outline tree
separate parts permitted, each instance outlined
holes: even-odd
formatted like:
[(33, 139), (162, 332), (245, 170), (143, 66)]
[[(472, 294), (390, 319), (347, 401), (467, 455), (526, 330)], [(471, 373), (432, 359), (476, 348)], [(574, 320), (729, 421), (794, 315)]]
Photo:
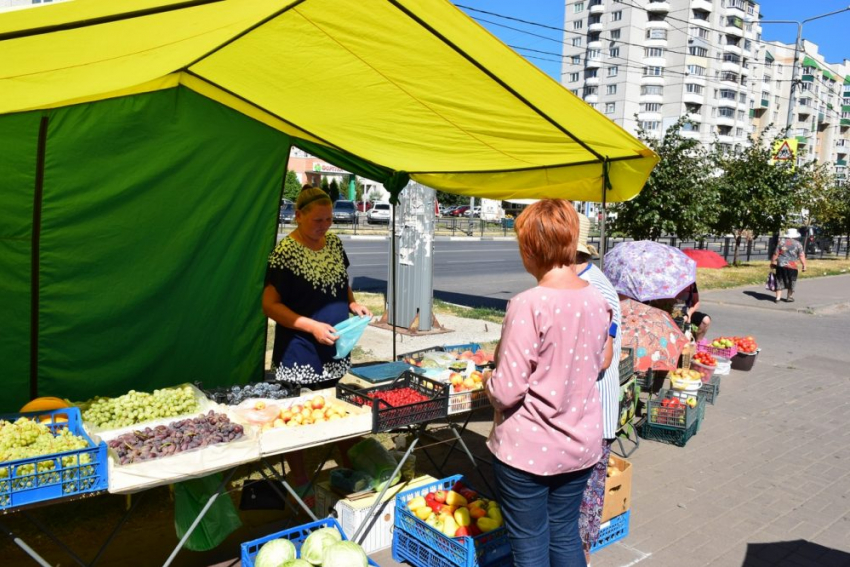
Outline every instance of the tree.
[(612, 212), (616, 212), (616, 218), (612, 223), (612, 230), (637, 238), (654, 240), (665, 234), (675, 235), (682, 239), (689, 239), (709, 234), (708, 224), (716, 209), (717, 197), (712, 185), (707, 183), (710, 167), (706, 152), (698, 140), (684, 137), (681, 132), (688, 121), (682, 118), (668, 128), (660, 140), (640, 129), (637, 136), (660, 157), (660, 161), (650, 175), (640, 194), (632, 200), (612, 206)]
[[(810, 207), (811, 213), (826, 234), (833, 236), (846, 236), (850, 244), (850, 182), (843, 180), (830, 183), (822, 193), (818, 193), (812, 200)], [(845, 257), (850, 258), (850, 246), (846, 250)]]
[(711, 224), (717, 234), (732, 234), (735, 240), (733, 263), (738, 265), (738, 254), (744, 233), (751, 232), (754, 237), (780, 231), (791, 214), (800, 211), (814, 182), (816, 167), (812, 164), (794, 165), (788, 162), (771, 163), (775, 139), (765, 140), (763, 136), (749, 139), (749, 144), (736, 152), (726, 151), (715, 143), (711, 159), (720, 174), (712, 180), (722, 204)]
[(321, 180), (321, 184), (320, 186), (322, 190), (323, 190), (330, 195), (330, 188), (327, 177), (323, 176)]
[(439, 203), (445, 206), (455, 206), (467, 204), (469, 203), (469, 197), (459, 195), (436, 190), (436, 197)]
[(297, 174), (291, 170), (287, 172), (285, 179), (283, 197), (292, 201), (296, 200), (302, 186), (298, 179)]

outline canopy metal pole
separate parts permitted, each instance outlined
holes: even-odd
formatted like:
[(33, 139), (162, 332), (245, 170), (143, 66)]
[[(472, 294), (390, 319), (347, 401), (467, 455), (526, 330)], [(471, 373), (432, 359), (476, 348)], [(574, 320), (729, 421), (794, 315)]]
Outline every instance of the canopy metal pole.
[(395, 361), (397, 356), (396, 347), (396, 338), (397, 334), (396, 330), (397, 318), (397, 269), (398, 267), (396, 259), (396, 211), (397, 205), (393, 204), (391, 211), (391, 221), (392, 225), (390, 239), (391, 237), (391, 256), (390, 260), (392, 284), (392, 303), (391, 307), (392, 311), (392, 361)]
[(600, 243), (599, 252), (600, 256), (599, 265), (600, 270), (604, 270), (604, 256), (606, 252), (606, 232), (607, 210), (607, 192), (609, 184), (608, 168), (609, 164), (607, 158), (603, 165), (603, 182), (602, 201), (600, 225)]

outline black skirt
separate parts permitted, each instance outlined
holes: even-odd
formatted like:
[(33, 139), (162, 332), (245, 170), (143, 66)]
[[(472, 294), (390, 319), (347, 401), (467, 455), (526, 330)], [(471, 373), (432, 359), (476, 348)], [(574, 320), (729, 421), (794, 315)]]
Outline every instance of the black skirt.
[(788, 290), (794, 292), (799, 270), (786, 267), (777, 267), (776, 270), (777, 290)]

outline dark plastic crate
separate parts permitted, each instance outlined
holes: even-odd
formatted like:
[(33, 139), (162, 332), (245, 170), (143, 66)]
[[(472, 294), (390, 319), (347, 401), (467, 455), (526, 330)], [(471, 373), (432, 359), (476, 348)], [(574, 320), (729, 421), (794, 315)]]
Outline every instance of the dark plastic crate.
[[(462, 475), (455, 475), (397, 494), (396, 499), (394, 525), (394, 543), (396, 534), (403, 533), (419, 545), (409, 545), (405, 548), (411, 552), (415, 550), (420, 553), (411, 553), (415, 559), (423, 555), (426, 560), (432, 557), (439, 557), (443, 562), (429, 563), (416, 561), (414, 565), (428, 567), (434, 565), (452, 567), (480, 567), (512, 564), (510, 544), (504, 527), (473, 537), (449, 537), (413, 515), (407, 507), (408, 502), (418, 496), (424, 496), (430, 492), (438, 490), (450, 490), (459, 482), (472, 489)], [(394, 544), (393, 555), (396, 557), (396, 549)], [(431, 553), (420, 552), (423, 548)], [(403, 557), (412, 562), (410, 557)]]
[[(446, 417), (448, 409), (448, 398), (449, 386), (410, 371), (406, 371), (394, 381), (368, 388), (355, 389), (348, 385), (338, 383), (336, 387), (337, 398), (357, 406), (365, 406), (367, 401), (371, 403), (373, 434), (415, 424), (428, 422)], [(402, 406), (395, 407), (372, 395), (376, 392), (405, 388), (409, 388), (431, 399)]]
[(601, 525), (597, 539), (591, 546), (591, 553), (594, 553), (610, 545), (627, 537), (629, 533), (630, 509), (626, 512), (609, 520)]
[(657, 398), (649, 400), (647, 404), (647, 421), (652, 425), (659, 425), (682, 430), (687, 430), (695, 423), (704, 412), (705, 399), (697, 395), (697, 405), (692, 408), (686, 405), (673, 408), (663, 406), (664, 400), (676, 398), (670, 390), (662, 390)]
[(654, 381), (654, 373), (652, 369), (646, 370), (648, 371), (636, 372), (636, 384), (642, 391), (646, 391), (651, 393), (651, 389), (653, 385)]
[[(232, 403), (232, 398), (227, 395), (231, 393), (233, 386), (228, 386), (209, 388), (205, 388), (202, 382), (194, 382), (194, 384), (207, 398), (216, 403), (227, 405), (236, 405), (241, 402)], [(290, 390), (279, 381), (273, 380), (265, 383), (277, 384), (281, 385), (280, 391), (285, 393), (281, 396), (273, 399), (284, 399), (296, 397), (301, 393), (297, 391)], [(249, 384), (238, 384), (239, 388), (243, 388)]]
[(706, 403), (713, 405), (715, 404), (720, 392), (720, 386), (721, 376), (714, 374), (709, 382), (704, 384), (699, 391), (699, 395), (705, 398)]
[(667, 426), (654, 424), (650, 423), (648, 419), (644, 418), (640, 424), (636, 428), (640, 437), (644, 439), (656, 441), (681, 447), (684, 447), (691, 438), (696, 435), (700, 427), (701, 419), (697, 419), (687, 429), (675, 428)]
[[(14, 421), (21, 417), (39, 420), (44, 419), (44, 423), (53, 433), (66, 428), (75, 435), (84, 437), (89, 447), (65, 452), (3, 462), (0, 467), (0, 510), (9, 510), (20, 506), (89, 493), (104, 491), (108, 489), (108, 474), (107, 447), (104, 441), (96, 445), (83, 429), (79, 407), (73, 407), (55, 410), (20, 414), (0, 415), (0, 420)], [(19, 471), (20, 466), (33, 465), (33, 472)]]
[[(301, 545), (307, 537), (314, 531), (321, 528), (336, 528), (340, 533), (343, 540), (349, 540), (336, 520), (332, 518), (326, 518), (317, 521), (279, 532), (241, 544), (241, 563), (242, 567), (254, 567), (254, 560), (262, 545), (272, 540), (281, 538), (290, 540), (295, 545), (297, 552), (297, 557), (300, 557), (300, 553)], [(368, 563), (374, 567), (380, 566), (369, 558)]]
[(619, 371), (620, 383), (623, 384), (634, 374), (634, 350), (630, 347), (622, 347), (622, 352), (627, 353), (627, 357), (619, 361)]
[(731, 359), (731, 368), (735, 370), (744, 371), (750, 371), (753, 367), (760, 352), (760, 348), (754, 353), (750, 354), (739, 352)]

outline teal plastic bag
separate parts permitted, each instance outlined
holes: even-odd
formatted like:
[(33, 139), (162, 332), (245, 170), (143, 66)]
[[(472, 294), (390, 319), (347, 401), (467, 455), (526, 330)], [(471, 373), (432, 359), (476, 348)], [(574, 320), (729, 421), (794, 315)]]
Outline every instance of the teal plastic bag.
[(336, 351), (335, 359), (341, 359), (347, 356), (353, 349), (361, 337), (366, 328), (371, 321), (371, 317), (366, 316), (360, 317), (352, 317), (335, 325), (334, 328), (337, 332), (337, 339), (335, 343)]
[[(201, 521), (186, 541), (185, 548), (194, 551), (205, 551), (215, 548), (226, 539), (228, 535), (240, 527), (242, 523), (230, 497), (226, 492), (218, 496)], [(223, 480), (221, 473), (174, 484), (175, 516), (175, 526), (178, 539), (183, 537)]]

